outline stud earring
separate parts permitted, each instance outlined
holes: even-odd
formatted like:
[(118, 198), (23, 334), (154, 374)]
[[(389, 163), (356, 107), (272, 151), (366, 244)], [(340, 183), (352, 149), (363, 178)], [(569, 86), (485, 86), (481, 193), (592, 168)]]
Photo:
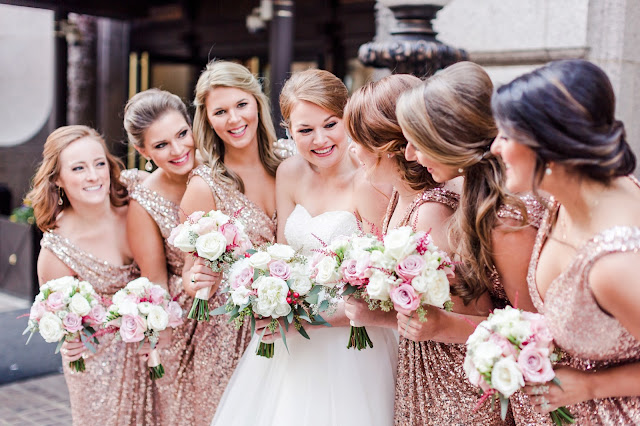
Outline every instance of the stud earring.
[(391, 154), (389, 152), (387, 155), (387, 158), (391, 159), (389, 158), (391, 158)]
[(151, 172), (153, 169), (153, 165), (151, 160), (149, 159), (148, 158), (144, 167), (147, 172)]
[(60, 206), (64, 205), (63, 204), (63, 197), (62, 188), (58, 186), (58, 190), (59, 198), (57, 204)]
[(549, 163), (546, 163), (545, 168), (546, 166), (544, 173), (546, 174), (544, 175), (550, 176), (552, 174), (552, 170)]
[(463, 168), (459, 168), (457, 169), (458, 173), (462, 174), (464, 171), (464, 169)]

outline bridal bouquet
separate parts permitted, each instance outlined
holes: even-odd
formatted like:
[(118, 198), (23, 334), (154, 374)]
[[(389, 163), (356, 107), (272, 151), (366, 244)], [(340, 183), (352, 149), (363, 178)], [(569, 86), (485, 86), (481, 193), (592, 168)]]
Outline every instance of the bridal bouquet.
[[(446, 309), (451, 309), (449, 278), (454, 275), (454, 267), (449, 257), (434, 244), (429, 234), (425, 232), (413, 232), (411, 227), (405, 226), (390, 231), (383, 237), (368, 235), (356, 235), (349, 238), (336, 240), (325, 251), (333, 254), (343, 285), (343, 295), (354, 294), (355, 297), (362, 298), (368, 303), (370, 309), (381, 308), (385, 313), (396, 307), (417, 312), (421, 321), (426, 321), (426, 310), (423, 305), (427, 304)], [(365, 327), (351, 326), (348, 348), (354, 347), (359, 350), (373, 346)]]
[[(187, 217), (187, 221), (173, 229), (167, 241), (182, 251), (204, 259), (214, 272), (218, 272), (236, 260), (253, 246), (244, 230), (243, 224), (234, 217), (230, 217), (218, 210), (213, 210), (207, 213), (198, 210)], [(210, 288), (202, 288), (196, 294), (193, 305), (187, 318), (203, 321), (209, 321), (209, 311), (208, 300), (210, 296)]]
[[(94, 328), (101, 325), (106, 316), (106, 311), (97, 294), (89, 283), (70, 276), (67, 276), (49, 281), (40, 287), (40, 291), (36, 297), (30, 311), (28, 325), (22, 334), (31, 333), (27, 341), (27, 345), (33, 334), (38, 331), (47, 343), (59, 342), (54, 353), (59, 352), (64, 341), (72, 341), (79, 338), (92, 352), (96, 352), (90, 342), (98, 343), (97, 339), (93, 336), (95, 332)], [(84, 357), (70, 363), (70, 367), (80, 373), (85, 370)]]
[[(229, 314), (231, 320), (239, 330), (248, 318), (251, 322), (252, 334), (255, 330), (255, 314), (260, 318), (271, 318), (271, 322), (264, 330), (261, 336), (261, 340), (267, 329), (274, 333), (279, 327), (285, 347), (287, 346), (285, 333), (278, 319), (281, 318), (287, 332), (291, 324), (303, 337), (310, 339), (304, 328), (302, 321), (315, 325), (329, 325), (319, 313), (332, 307), (332, 298), (322, 285), (317, 285), (311, 281), (307, 258), (299, 254), (290, 246), (282, 244), (274, 244), (260, 250), (249, 250), (250, 256), (241, 259), (232, 264), (228, 272), (227, 285), (223, 291), (229, 294), (227, 303), (211, 312), (216, 315)], [(274, 344), (260, 341), (256, 354), (271, 359), (274, 353)]]
[[(501, 416), (504, 421), (507, 412), (509, 397), (524, 386), (525, 382), (534, 383), (544, 383), (551, 381), (559, 385), (551, 363), (558, 359), (553, 350), (552, 336), (542, 315), (523, 311), (508, 306), (503, 309), (497, 309), (484, 321), (479, 324), (466, 342), (467, 351), (464, 362), (464, 369), (468, 379), (472, 384), (481, 388), (483, 395), (479, 402), (478, 406), (488, 398), (499, 399), (501, 406)], [(574, 419), (564, 406), (550, 413), (554, 424), (574, 423)]]
[(140, 348), (146, 339), (150, 343), (152, 351), (149, 355), (148, 363), (150, 378), (154, 380), (164, 376), (164, 368), (160, 361), (159, 355), (155, 347), (159, 339), (159, 333), (169, 327), (177, 327), (183, 323), (182, 310), (177, 302), (171, 300), (166, 290), (160, 286), (152, 283), (147, 278), (141, 277), (130, 282), (122, 289), (116, 292), (112, 299), (113, 303), (109, 308), (104, 324), (107, 330), (119, 333), (115, 336), (127, 343), (140, 343)]

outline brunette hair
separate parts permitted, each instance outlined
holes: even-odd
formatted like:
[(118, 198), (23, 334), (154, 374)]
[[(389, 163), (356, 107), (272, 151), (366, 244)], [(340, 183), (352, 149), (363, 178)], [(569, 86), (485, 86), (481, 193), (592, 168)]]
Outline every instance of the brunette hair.
[(297, 102), (304, 101), (314, 104), (329, 111), (341, 119), (344, 113), (344, 108), (347, 102), (348, 96), (348, 90), (342, 81), (337, 77), (328, 71), (316, 69), (310, 69), (293, 74), (286, 82), (280, 94), (279, 101), (283, 121), (281, 124), (285, 129), (290, 129), (290, 115)]
[(217, 60), (211, 60), (199, 77), (196, 87), (194, 103), (196, 109), (193, 124), (193, 134), (196, 145), (204, 160), (212, 169), (214, 176), (226, 183), (236, 186), (240, 191), (244, 193), (244, 184), (241, 178), (224, 165), (225, 146), (222, 140), (212, 128), (207, 115), (205, 102), (208, 95), (213, 89), (220, 87), (237, 88), (253, 96), (257, 100), (258, 114), (258, 123), (257, 136), (259, 157), (265, 169), (271, 176), (275, 176), (277, 168), (282, 159), (274, 152), (273, 143), (277, 139), (270, 111), (269, 101), (263, 92), (260, 83), (252, 73), (245, 67), (236, 63)]
[[(121, 161), (110, 153), (103, 138), (95, 129), (82, 125), (61, 126), (49, 135), (44, 145), (43, 159), (33, 179), (32, 189), (26, 196), (32, 203), (37, 226), (44, 232), (56, 228), (55, 221), (60, 212), (70, 206), (69, 200), (61, 193), (59, 188), (55, 183), (59, 176), (60, 170), (60, 164), (59, 160), (61, 152), (74, 142), (85, 137), (89, 137), (102, 145), (108, 163), (110, 178), (110, 201), (113, 206), (118, 207), (128, 204), (128, 193), (126, 188), (119, 179), (123, 165)], [(63, 200), (62, 206), (58, 204), (59, 198)]]
[(564, 165), (579, 174), (607, 185), (614, 178), (632, 173), (636, 165), (636, 158), (626, 140), (624, 124), (615, 118), (615, 96), (610, 81), (602, 69), (586, 60), (563, 60), (551, 62), (514, 80), (498, 89), (492, 102), (493, 112), (502, 130), (518, 142), (532, 148), (536, 156), (536, 171), (533, 184), (535, 189), (542, 179), (546, 163), (553, 162)]
[(344, 119), (347, 130), (351, 137), (364, 148), (378, 156), (378, 162), (383, 154), (394, 154), (395, 164), (402, 177), (413, 190), (423, 190), (439, 186), (433, 179), (430, 173), (416, 161), (407, 161), (404, 154), (407, 145), (407, 141), (403, 134), (396, 115), (396, 104), (399, 97), (403, 92), (420, 84), (421, 80), (417, 77), (406, 74), (394, 74), (386, 77), (376, 82), (371, 82), (362, 87), (352, 94), (344, 110)]
[(462, 261), (456, 268), (457, 281), (452, 290), (467, 303), (479, 297), (492, 286), (489, 275), (493, 268), (491, 236), (494, 229), (499, 223), (498, 211), (502, 205), (511, 205), (521, 213), (525, 224), (527, 216), (525, 207), (520, 199), (506, 193), (503, 187), (503, 167), (499, 160), (490, 153), (490, 147), (497, 134), (497, 128), (491, 113), (492, 82), (487, 74), (479, 65), (469, 62), (459, 62), (430, 77), (425, 83), (403, 94), (398, 102), (397, 113), (400, 125), (418, 149), (439, 163), (463, 169), (464, 183), (459, 206), (453, 216), (449, 232), (449, 239), (453, 252), (459, 255)]
[(124, 127), (127, 133), (129, 142), (141, 148), (144, 148), (144, 139), (147, 129), (157, 120), (170, 111), (179, 112), (189, 126), (191, 125), (191, 119), (183, 102), (178, 96), (166, 91), (154, 88), (135, 94), (127, 103), (124, 110)]

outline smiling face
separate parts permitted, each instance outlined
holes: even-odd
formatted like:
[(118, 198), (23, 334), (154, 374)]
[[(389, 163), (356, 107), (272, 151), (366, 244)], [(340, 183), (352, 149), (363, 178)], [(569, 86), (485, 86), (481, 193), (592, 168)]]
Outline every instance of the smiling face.
[(60, 152), (59, 161), (60, 166), (59, 175), (55, 183), (63, 189), (67, 198), (72, 205), (77, 205), (81, 204), (92, 205), (109, 202), (110, 182), (110, 174), (109, 167), (103, 146), (100, 142), (91, 137), (83, 137), (73, 142)]
[(403, 132), (408, 142), (405, 152), (405, 158), (409, 161), (416, 161), (421, 165), (426, 168), (436, 182), (443, 183), (461, 175), (457, 167), (452, 166), (440, 163), (434, 160), (428, 155), (420, 150), (416, 144), (412, 142), (412, 138), (408, 137), (407, 133)]
[(526, 192), (532, 190), (532, 185), (535, 173), (536, 161), (536, 156), (534, 151), (526, 145), (519, 143), (501, 130), (491, 146), (491, 151), (494, 155), (502, 158), (506, 170), (505, 175), (505, 185), (510, 192)]
[(207, 94), (205, 101), (205, 106), (209, 122), (216, 133), (224, 143), (227, 148), (243, 149), (257, 142), (257, 131), (259, 122), (257, 101), (254, 96), (240, 89), (232, 87), (216, 87)]
[(173, 175), (186, 175), (192, 170), (195, 164), (195, 146), (191, 130), (181, 113), (174, 110), (170, 110), (159, 117), (146, 131), (144, 135), (144, 148), (140, 149), (141, 154), (146, 157), (150, 157), (158, 167)]
[(318, 167), (331, 167), (339, 163), (345, 154), (348, 143), (343, 121), (333, 113), (312, 103), (304, 101), (298, 101), (290, 113), (290, 120), (291, 134), (302, 157), (310, 163)]

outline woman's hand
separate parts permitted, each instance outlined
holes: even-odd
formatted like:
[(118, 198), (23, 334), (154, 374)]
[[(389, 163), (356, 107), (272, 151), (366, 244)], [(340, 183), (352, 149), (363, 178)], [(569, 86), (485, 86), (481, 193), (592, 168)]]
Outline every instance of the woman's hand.
[(385, 312), (381, 310), (371, 310), (365, 301), (352, 296), (343, 297), (345, 314), (356, 327), (365, 326), (377, 326), (395, 329), (397, 325), (395, 311)]
[[(164, 349), (169, 347), (172, 341), (173, 330), (171, 328), (167, 328), (159, 333), (159, 339), (156, 344), (154, 349)], [(138, 351), (138, 354), (142, 360), (147, 361), (148, 357), (152, 350), (149, 342), (145, 341)]]
[(281, 339), (281, 335), (280, 328), (285, 331), (285, 335), (288, 335), (292, 330), (296, 330), (292, 323), (287, 331), (283, 322), (281, 319), (278, 319), (279, 325), (277, 329), (273, 332), (267, 328), (272, 320), (271, 318), (257, 319), (256, 317), (255, 334), (260, 337), (264, 331), (264, 335), (261, 340), (261, 341), (265, 343), (272, 343), (277, 340)]
[(183, 284), (186, 287), (194, 293), (203, 288), (211, 288), (210, 295), (213, 295), (218, 288), (221, 282), (222, 274), (219, 272), (213, 272), (209, 266), (207, 266), (204, 260), (200, 258), (196, 258), (195, 262), (190, 270), (190, 280)]
[(60, 352), (62, 357), (63, 362), (68, 363), (75, 361), (83, 357), (87, 350), (87, 347), (81, 342), (79, 338), (77, 338), (71, 341), (65, 341), (62, 345)]
[(550, 382), (540, 385), (527, 384), (522, 390), (530, 396), (530, 400), (536, 412), (544, 414), (548, 413), (562, 407), (582, 402), (587, 400), (594, 399), (591, 387), (590, 373), (580, 371), (566, 367), (559, 367), (555, 372), (560, 386)]
[(399, 335), (400, 335), (410, 340), (418, 342), (432, 340), (434, 339), (435, 332), (437, 329), (437, 323), (441, 310), (430, 306), (424, 306), (424, 308), (427, 312), (427, 322), (421, 322), (417, 311), (408, 311), (401, 308), (396, 308), (397, 312), (397, 328)]

